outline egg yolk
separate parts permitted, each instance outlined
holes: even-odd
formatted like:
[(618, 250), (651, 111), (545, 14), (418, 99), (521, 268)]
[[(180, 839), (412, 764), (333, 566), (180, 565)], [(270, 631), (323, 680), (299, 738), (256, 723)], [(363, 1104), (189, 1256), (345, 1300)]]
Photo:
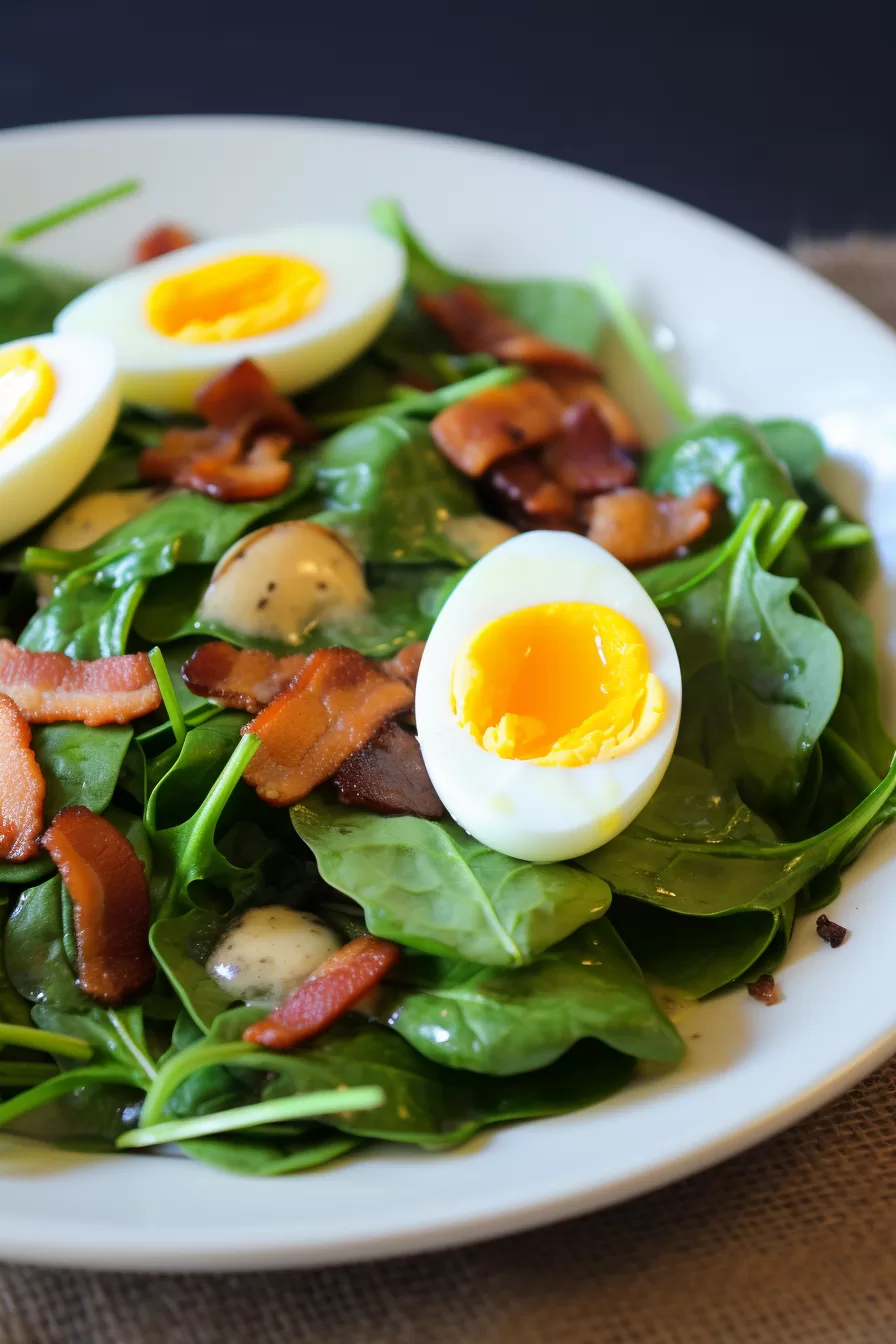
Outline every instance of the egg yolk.
[(144, 309), (150, 326), (161, 335), (189, 343), (223, 342), (262, 335), (286, 327), (311, 314), (322, 302), (326, 292), (326, 275), (305, 259), (272, 254), (236, 255), (164, 278), (147, 292)]
[(46, 414), (55, 393), (55, 377), (51, 366), (33, 346), (21, 346), (0, 353), (0, 448), (11, 442), (31, 426), (33, 422)]
[(662, 686), (651, 670), (645, 639), (632, 622), (608, 607), (578, 602), (559, 602), (520, 609), (494, 620), (478, 632), (460, 656), (454, 670), (452, 691), (456, 719), (484, 749), (502, 758), (527, 761), (544, 766), (573, 767), (616, 757), (643, 743), (661, 723), (665, 702)]

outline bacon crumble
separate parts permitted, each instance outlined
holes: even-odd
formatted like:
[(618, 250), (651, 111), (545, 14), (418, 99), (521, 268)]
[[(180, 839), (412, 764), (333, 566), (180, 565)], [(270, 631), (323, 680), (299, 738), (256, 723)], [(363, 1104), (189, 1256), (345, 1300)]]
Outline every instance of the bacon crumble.
[(591, 496), (629, 486), (636, 480), (637, 470), (633, 459), (613, 441), (609, 430), (592, 401), (586, 399), (574, 403), (564, 412), (560, 433), (541, 450), (540, 461), (549, 474), (565, 491), (574, 496)]
[(417, 303), (446, 333), (458, 348), (467, 353), (487, 353), (504, 362), (515, 362), (555, 368), (579, 375), (600, 376), (601, 368), (592, 358), (576, 350), (548, 340), (531, 329), (502, 313), (474, 286), (467, 283), (440, 295), (420, 295)]
[(330, 957), (307, 979), (290, 993), (282, 1004), (264, 1019), (249, 1026), (243, 1033), (243, 1040), (269, 1049), (287, 1050), (318, 1034), (350, 1010), (385, 977), (400, 959), (400, 948), (395, 944), (371, 935), (365, 935), (351, 941)]
[(73, 721), (95, 726), (113, 723), (125, 724), (161, 706), (161, 694), (148, 658), (144, 653), (121, 655), (94, 660), (77, 660), (61, 653), (31, 653), (4, 639), (0, 639), (0, 693), (10, 696), (30, 723)]
[(310, 655), (296, 679), (240, 731), (257, 735), (261, 743), (243, 776), (263, 800), (275, 806), (288, 806), (298, 801), (331, 777), (347, 758), (365, 745), (386, 720), (411, 708), (414, 697), (408, 685), (387, 676), (361, 654), (347, 648), (325, 648)]
[(78, 982), (83, 992), (106, 1006), (117, 1006), (148, 987), (154, 977), (155, 968), (149, 945), (150, 899), (143, 865), (126, 837), (107, 819), (78, 804), (61, 810), (40, 841), (56, 864), (72, 899), (78, 957)]
[(272, 497), (288, 485), (293, 469), (283, 458), (293, 446), (306, 446), (316, 439), (316, 429), (286, 398), (280, 395), (266, 373), (250, 360), (244, 360), (209, 381), (195, 397), (196, 409), (209, 423), (198, 430), (175, 426), (166, 431), (159, 446), (144, 450), (139, 457), (139, 472), (143, 480), (163, 481), (226, 501), (245, 501)]
[(239, 649), (221, 640), (199, 645), (182, 666), (182, 677), (189, 690), (195, 695), (206, 698), (223, 707), (242, 710), (255, 714), (279, 695), (302, 670), (308, 657), (301, 654), (279, 657), (261, 649)]
[(425, 641), (420, 640), (407, 645), (390, 658), (379, 660), (378, 665), (385, 675), (403, 682), (415, 692), (417, 679), (425, 646)]
[(711, 485), (703, 485), (686, 497), (659, 495), (634, 487), (595, 497), (591, 503), (588, 530), (588, 537), (630, 567), (646, 565), (666, 559), (704, 534), (710, 525), (713, 511), (720, 501), (719, 493)]
[(417, 738), (393, 721), (388, 721), (366, 745), (344, 761), (334, 776), (334, 782), (341, 802), (348, 805), (357, 805), (385, 815), (408, 815), (437, 820), (444, 815), (445, 809), (434, 789), (425, 766)]
[(848, 930), (843, 926), (833, 921), (823, 913), (818, 916), (816, 923), (816, 930), (820, 938), (835, 949), (842, 945), (848, 934)]
[(533, 452), (521, 452), (503, 459), (490, 469), (485, 479), (486, 489), (503, 517), (520, 530), (541, 529), (579, 530), (575, 515), (575, 504), (571, 495), (549, 475)]
[(141, 264), (191, 245), (198, 240), (191, 232), (179, 225), (169, 223), (158, 225), (140, 237), (134, 247), (134, 262)]
[(43, 826), (43, 808), (45, 797), (45, 780), (31, 745), (31, 729), (16, 703), (8, 695), (0, 694), (0, 859), (16, 863), (35, 858), (39, 852), (38, 842)]
[(431, 422), (430, 431), (435, 442), (447, 459), (467, 476), (480, 477), (499, 460), (531, 445), (542, 443), (558, 431), (561, 425), (563, 410), (561, 401), (546, 383), (536, 378), (525, 378), (514, 383), (488, 389), (446, 408)]
[(643, 447), (640, 434), (630, 415), (621, 404), (597, 378), (582, 376), (558, 369), (545, 368), (536, 370), (551, 386), (565, 406), (571, 406), (584, 400), (591, 402), (604, 422), (613, 442), (632, 451), (640, 451)]
[(773, 1006), (781, 1001), (781, 996), (774, 978), (771, 974), (764, 974), (759, 976), (755, 982), (747, 983), (746, 987), (750, 996), (768, 1006)]

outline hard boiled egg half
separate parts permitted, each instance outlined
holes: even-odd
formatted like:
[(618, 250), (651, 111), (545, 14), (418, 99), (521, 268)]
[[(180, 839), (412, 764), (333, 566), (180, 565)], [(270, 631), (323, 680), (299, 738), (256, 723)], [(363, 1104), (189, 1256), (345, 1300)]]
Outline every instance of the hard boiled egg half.
[(19, 535), (55, 509), (74, 490), (96, 462), (114, 427), (121, 406), (114, 347), (101, 335), (43, 335), (0, 346), (0, 545)]
[(658, 787), (674, 748), (680, 718), (681, 676), (675, 647), (659, 610), (629, 570), (596, 544), (571, 533), (540, 531), (521, 535), (492, 550), (469, 571), (440, 612), (425, 648), (417, 684), (415, 714), (420, 745), (433, 785), (450, 814), (472, 836), (500, 853), (535, 862), (571, 859), (608, 842), (638, 814)]
[(55, 329), (61, 333), (100, 333), (115, 341), (126, 401), (174, 411), (191, 410), (195, 392), (212, 376), (249, 357), (262, 367), (282, 393), (291, 394), (313, 385), (345, 366), (375, 338), (393, 311), (403, 285), (405, 264), (403, 250), (392, 240), (359, 226), (308, 225), (208, 242), (180, 249), (102, 282), (75, 299), (56, 318)]

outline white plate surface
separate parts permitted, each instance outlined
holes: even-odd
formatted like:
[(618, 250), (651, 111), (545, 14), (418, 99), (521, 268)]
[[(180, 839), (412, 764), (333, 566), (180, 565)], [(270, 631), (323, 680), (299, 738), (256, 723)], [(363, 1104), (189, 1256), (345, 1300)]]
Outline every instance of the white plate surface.
[[(243, 231), (301, 220), (362, 220), (372, 198), (399, 195), (425, 237), (460, 267), (495, 274), (580, 273), (597, 258), (607, 263), (625, 291), (664, 317), (681, 341), (691, 388), (702, 407), (725, 406), (756, 415), (795, 414), (818, 422), (838, 457), (831, 478), (843, 499), (868, 517), (881, 542), (884, 576), (871, 600), (888, 666), (894, 658), (892, 598), (896, 569), (896, 339), (864, 311), (769, 248), (684, 206), (612, 179), (517, 152), (429, 135), (335, 123), (245, 118), (182, 118), (37, 128), (0, 135), (0, 228), (94, 187), (134, 173), (146, 181), (143, 195), (71, 224), (33, 246), (34, 252), (100, 274), (125, 265), (129, 244), (150, 222), (180, 220), (202, 234)], [(509, 1232), (605, 1206), (718, 1162), (792, 1123), (866, 1074), (896, 1047), (896, 900), (896, 828), (878, 838), (850, 874), (833, 913), (853, 934), (835, 953), (816, 937), (812, 920), (800, 923), (780, 981), (785, 1000), (771, 1010), (739, 993), (699, 1006), (682, 1024), (690, 1046), (687, 1063), (666, 1077), (644, 1080), (589, 1112), (505, 1128), (446, 1156), (385, 1147), (319, 1172), (270, 1180), (236, 1177), (171, 1157), (86, 1158), (0, 1137), (0, 1259), (124, 1269), (231, 1269), (326, 1263), (424, 1250)]]

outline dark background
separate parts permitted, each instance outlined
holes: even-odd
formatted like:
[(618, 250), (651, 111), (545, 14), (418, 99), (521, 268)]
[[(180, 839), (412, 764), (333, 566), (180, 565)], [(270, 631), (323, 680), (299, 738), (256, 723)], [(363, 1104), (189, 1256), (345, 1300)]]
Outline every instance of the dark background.
[(817, 0), (729, 0), (602, 4), (592, 0), (480, 0), (354, 0), (203, 0), (0, 0), (0, 126), (125, 114), (220, 112), (301, 114), (416, 126), (501, 142), (592, 166), (677, 196), (781, 245), (796, 235), (896, 229), (896, 55), (885, 15), (893, 0)]

